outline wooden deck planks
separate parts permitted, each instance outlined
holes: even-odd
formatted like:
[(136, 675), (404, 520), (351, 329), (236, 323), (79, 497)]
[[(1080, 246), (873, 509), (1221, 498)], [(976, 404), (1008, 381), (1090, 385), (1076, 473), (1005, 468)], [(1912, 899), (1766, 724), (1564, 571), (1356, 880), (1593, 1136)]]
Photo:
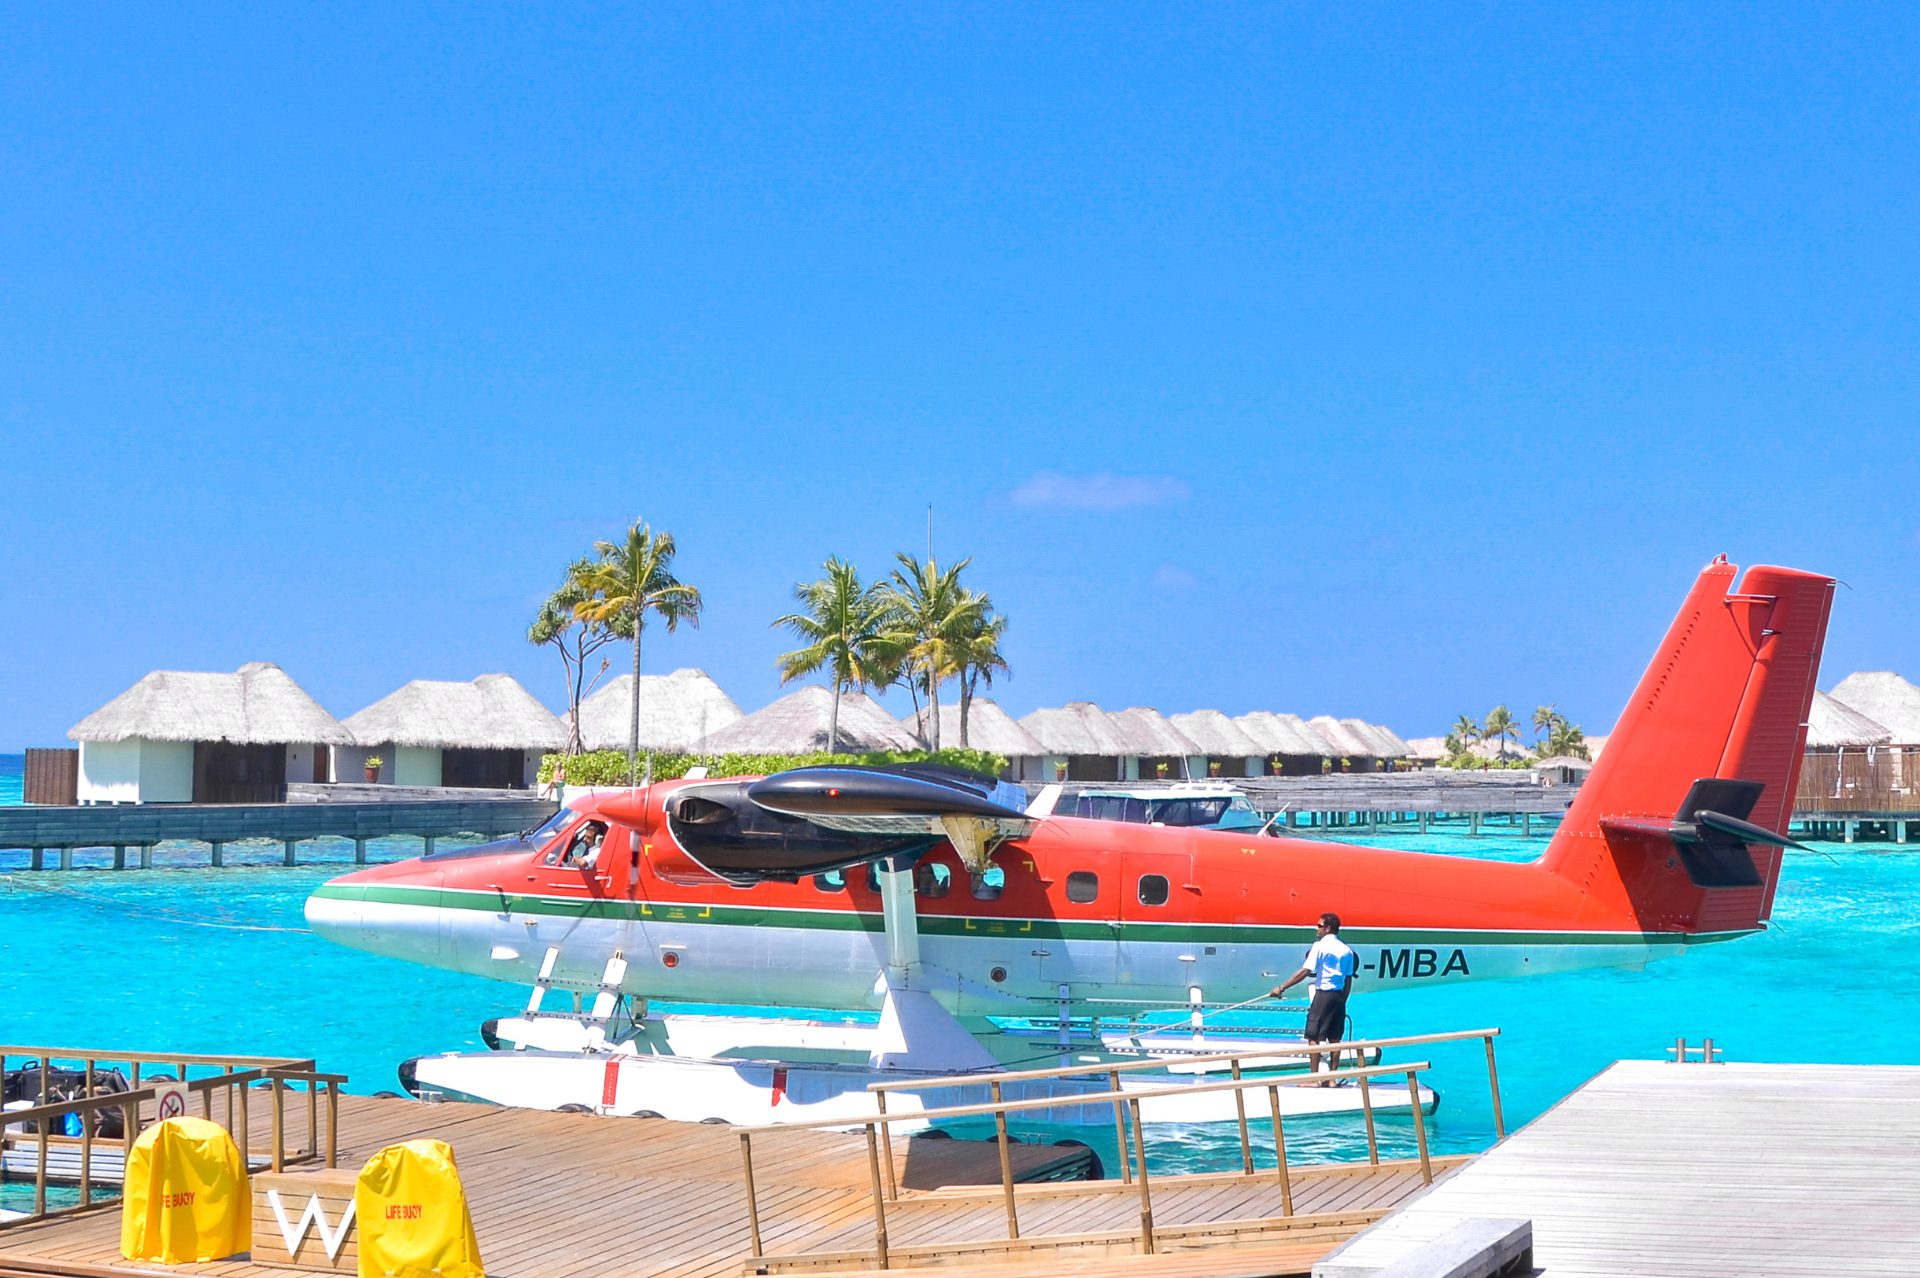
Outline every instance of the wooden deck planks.
[(1725, 1064), (1680, 1066), (1620, 1061), (1477, 1161), (1362, 1235), (1315, 1272), (1333, 1276), (1371, 1272), (1470, 1216), (1521, 1216), (1533, 1221), (1536, 1263), (1558, 1278), (1606, 1275), (1790, 1274), (1811, 1271), (1909, 1275), (1920, 1271), (1920, 1176), (1913, 1151), (1920, 1148), (1920, 1067)]
[[(368, 1097), (341, 1097), (340, 1166), (356, 1167), (384, 1145), (419, 1137), (445, 1140), (455, 1149), (489, 1273), (499, 1278), (580, 1278), (606, 1272), (725, 1278), (738, 1274), (749, 1247), (737, 1129)], [(754, 1156), (764, 1250), (771, 1256), (837, 1251), (869, 1254), (874, 1244), (870, 1174), (864, 1135), (807, 1131), (756, 1135)], [(997, 1187), (924, 1193), (911, 1186), (998, 1183), (998, 1151), (989, 1144), (901, 1139), (894, 1141), (904, 1192), (888, 1209), (889, 1242), (896, 1248), (940, 1248), (1005, 1239), (1005, 1212)], [(112, 1209), (0, 1231), (0, 1274), (127, 1275), (118, 1255), (119, 1214)], [(1023, 1186), (1018, 1198), (1023, 1238), (1111, 1232), (1127, 1239), (1139, 1231), (1139, 1204), (1135, 1188), (1104, 1181), (1092, 1186)], [(1155, 1219), (1161, 1227), (1205, 1226), (1279, 1214), (1279, 1184), (1269, 1176), (1255, 1181), (1161, 1178), (1155, 1181)], [(1296, 1210), (1331, 1202), (1383, 1209), (1399, 1201), (1419, 1176), (1403, 1166), (1356, 1174), (1350, 1169), (1296, 1169)], [(235, 1261), (171, 1270), (217, 1278), (279, 1278), (284, 1272)], [(249, 1096), (249, 1144), (256, 1155), (267, 1152), (272, 1122), (263, 1091)], [(1357, 1222), (1304, 1231), (1288, 1255), (1331, 1248)], [(1016, 1169), (1038, 1170), (1068, 1152), (1048, 1146), (1015, 1146)], [(306, 1143), (304, 1098), (287, 1106), (289, 1144)], [(1078, 1267), (1100, 1261), (1098, 1245), (1058, 1257)], [(1018, 1265), (1054, 1264), (1029, 1253)]]

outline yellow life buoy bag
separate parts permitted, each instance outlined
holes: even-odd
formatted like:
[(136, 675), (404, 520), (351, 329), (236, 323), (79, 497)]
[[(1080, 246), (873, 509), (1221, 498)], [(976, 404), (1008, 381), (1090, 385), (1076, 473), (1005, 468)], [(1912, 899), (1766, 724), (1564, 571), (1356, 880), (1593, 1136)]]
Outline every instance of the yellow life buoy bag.
[(415, 1140), (387, 1147), (375, 1155), (360, 1172), (355, 1189), (355, 1212), (359, 1242), (358, 1267), (359, 1278), (484, 1278), (477, 1240), (451, 1147), (438, 1140)]
[(136, 1140), (126, 1166), (123, 1190), (121, 1253), (126, 1260), (175, 1264), (223, 1259), (251, 1249), (251, 1207), (247, 1166), (229, 1133), (217, 1124), (194, 1116), (168, 1119), (146, 1129)]

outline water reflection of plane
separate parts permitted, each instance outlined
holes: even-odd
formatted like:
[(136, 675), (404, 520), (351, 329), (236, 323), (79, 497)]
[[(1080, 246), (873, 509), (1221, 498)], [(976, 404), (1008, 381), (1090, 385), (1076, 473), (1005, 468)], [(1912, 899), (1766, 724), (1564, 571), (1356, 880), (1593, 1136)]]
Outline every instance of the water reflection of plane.
[[(344, 944), (431, 965), (539, 985), (530, 1014), (492, 1024), (491, 1039), (515, 1050), (419, 1058), (405, 1070), (414, 1087), (515, 1103), (738, 1119), (870, 1112), (865, 1084), (906, 1071), (988, 1070), (1040, 1054), (1041, 1044), (996, 1027), (992, 1018), (1044, 1018), (1059, 1027), (1046, 1064), (1112, 1051), (1098, 1025), (1170, 1008), (1251, 1001), (1296, 967), (1320, 911), (1338, 911), (1360, 956), (1362, 991), (1645, 963), (1764, 929), (1772, 901), (1831, 597), (1832, 579), (1780, 568), (1753, 568), (1735, 590), (1736, 569), (1719, 559), (1700, 574), (1617, 724), (1608, 746), (1540, 860), (1523, 864), (1028, 812), (997, 800), (992, 783), (932, 770), (807, 769), (760, 779), (682, 781), (585, 798), (528, 837), (356, 872), (318, 888), (306, 908), (315, 930)], [(791, 1017), (649, 1017), (643, 999), (881, 1013), (875, 1025), (800, 1013)], [(587, 821), (608, 826), (607, 849), (589, 869), (549, 856)], [(578, 991), (580, 1015), (542, 1015), (548, 987)]]

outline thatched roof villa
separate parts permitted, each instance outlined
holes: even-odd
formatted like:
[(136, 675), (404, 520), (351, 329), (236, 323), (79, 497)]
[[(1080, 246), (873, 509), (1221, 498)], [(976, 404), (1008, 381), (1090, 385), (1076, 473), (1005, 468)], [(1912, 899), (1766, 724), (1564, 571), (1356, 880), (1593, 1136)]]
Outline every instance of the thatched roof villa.
[(533, 787), (542, 755), (563, 748), (567, 735), (561, 722), (510, 675), (488, 673), (468, 682), (414, 680), (345, 720), (356, 747), (335, 751), (334, 781), (360, 781), (368, 758), (378, 756), (383, 766), (369, 780), (406, 786), (518, 789)]
[[(696, 745), (696, 754), (796, 754), (828, 751), (832, 693), (826, 686), (809, 685), (714, 732)], [(909, 751), (921, 748), (912, 733), (863, 692), (848, 690), (841, 694), (838, 724), (841, 752)]]
[(1233, 722), (1262, 748), (1262, 753), (1268, 760), (1266, 771), (1271, 774), (1291, 776), (1319, 775), (1326, 760), (1337, 756), (1336, 748), (1297, 715), (1255, 710), (1237, 717)]
[(1836, 700), (1887, 730), (1889, 734), (1889, 744), (1901, 746), (1920, 746), (1920, 689), (1896, 673), (1881, 671), (1852, 673), (1831, 689), (1830, 695)]
[(1877, 811), (1906, 806), (1907, 797), (1920, 783), (1920, 690), (1890, 671), (1853, 674), (1836, 686), (1832, 694), (1815, 692), (1809, 713), (1806, 746), (1795, 805), (1800, 810)]
[(1127, 779), (1125, 762), (1130, 746), (1110, 716), (1094, 703), (1081, 701), (1057, 708), (1038, 709), (1021, 718), (1018, 723), (1042, 746), (1046, 754), (1032, 776), (1023, 772), (1019, 779), (1052, 780), (1064, 764), (1066, 779), (1080, 781), (1110, 781)]
[(275, 664), (256, 661), (232, 673), (154, 671), (70, 729), (68, 736), (79, 742), (79, 803), (206, 802), (276, 802), (284, 799), (288, 781), (326, 780), (330, 747), (354, 745), (354, 736)]
[[(690, 754), (705, 738), (745, 717), (739, 707), (702, 669), (683, 668), (666, 675), (640, 675), (639, 748), (644, 751)], [(581, 702), (579, 717), (583, 749), (626, 751), (631, 733), (631, 693), (634, 677), (629, 673), (615, 678)]]
[(1816, 690), (1810, 707), (1806, 745), (1808, 751), (1835, 751), (1889, 745), (1894, 738), (1891, 730), (1833, 696)]
[[(975, 696), (969, 704), (967, 748), (986, 751), (1004, 756), (1009, 760), (1009, 776), (1020, 776), (1023, 759), (1037, 761), (1046, 754), (1044, 747), (1023, 727), (991, 699)], [(960, 746), (960, 710), (957, 704), (942, 702), (939, 718), (941, 744), (945, 749)], [(926, 729), (929, 711), (924, 707), (900, 720), (901, 725), (925, 747), (930, 739)]]
[[(1155, 708), (1135, 706), (1108, 714), (1127, 745), (1131, 777), (1158, 778), (1164, 773), (1166, 779), (1181, 779), (1195, 775), (1194, 761), (1205, 758), (1202, 749)], [(1199, 776), (1206, 774), (1203, 762), (1198, 769)]]
[(1218, 776), (1241, 777), (1264, 774), (1266, 750), (1238, 724), (1219, 710), (1205, 709), (1168, 716), (1169, 722), (1194, 744), (1199, 754), (1192, 768), (1198, 776), (1210, 775), (1217, 769)]

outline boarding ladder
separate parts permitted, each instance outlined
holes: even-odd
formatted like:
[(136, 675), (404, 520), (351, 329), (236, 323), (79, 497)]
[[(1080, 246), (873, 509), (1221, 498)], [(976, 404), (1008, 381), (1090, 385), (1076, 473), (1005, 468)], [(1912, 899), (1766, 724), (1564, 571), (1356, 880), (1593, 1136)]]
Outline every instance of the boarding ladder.
[[(569, 983), (555, 980), (553, 974), (560, 952), (558, 945), (546, 949), (524, 1014), (530, 1019), (541, 1017), (565, 1017), (582, 1021), (586, 1027), (588, 1051), (602, 1048), (625, 1001), (621, 988), (628, 965), (621, 949), (612, 952), (594, 989), (594, 999), (590, 1010), (582, 1012), (582, 996), (585, 991)], [(549, 1011), (542, 1009), (546, 995), (557, 985), (572, 993), (573, 1007), (571, 1011)]]

